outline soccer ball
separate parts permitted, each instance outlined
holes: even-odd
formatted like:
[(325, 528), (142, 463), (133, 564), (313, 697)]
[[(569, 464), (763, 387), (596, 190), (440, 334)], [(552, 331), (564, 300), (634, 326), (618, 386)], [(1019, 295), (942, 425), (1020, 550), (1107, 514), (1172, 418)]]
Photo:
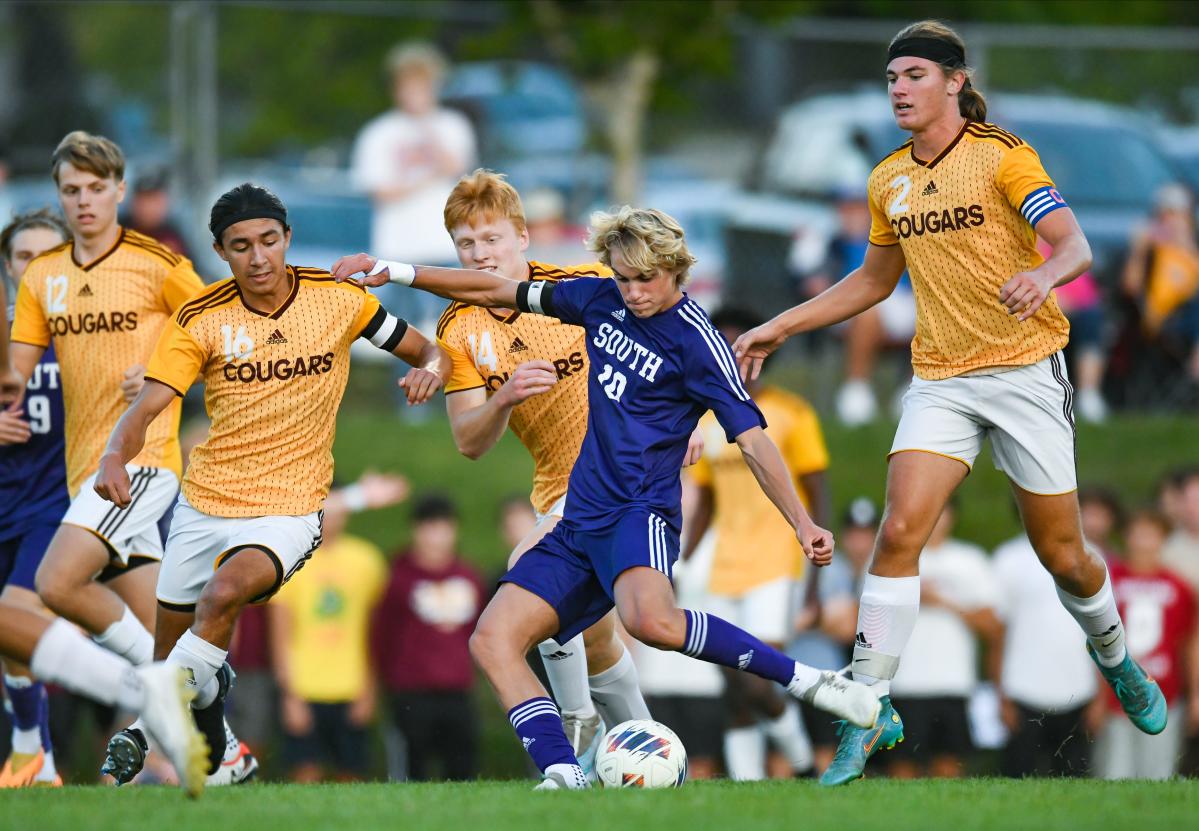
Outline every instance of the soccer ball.
[(652, 720), (630, 720), (617, 725), (609, 730), (602, 740), (596, 756), (596, 772), (604, 787), (668, 788), (681, 786), (686, 779), (687, 769), (686, 752), (679, 738), (669, 727)]

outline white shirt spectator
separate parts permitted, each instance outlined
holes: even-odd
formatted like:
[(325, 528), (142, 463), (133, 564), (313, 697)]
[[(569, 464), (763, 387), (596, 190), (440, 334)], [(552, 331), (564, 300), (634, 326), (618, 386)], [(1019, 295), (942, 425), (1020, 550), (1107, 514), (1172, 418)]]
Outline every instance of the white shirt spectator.
[(1168, 538), (1162, 550), (1162, 559), (1165, 566), (1174, 572), (1190, 585), (1193, 591), (1199, 594), (1199, 534), (1191, 534), (1185, 528), (1179, 527)]
[[(900, 666), (890, 688), (895, 698), (954, 696), (966, 698), (973, 694), (977, 683), (978, 648), (976, 635), (958, 614), (944, 607), (922, 603), (913, 633), (900, 658)], [(947, 602), (967, 611), (996, 607), (997, 601), (990, 565), (985, 551), (977, 546), (950, 538), (940, 546), (926, 548), (919, 557), (922, 592), (929, 587)]]
[[(450, 109), (436, 109), (425, 115), (415, 116), (394, 109), (375, 118), (364, 127), (355, 142), (351, 173), (355, 187), (368, 192), (416, 186), (399, 198), (375, 201), (372, 225), (372, 254), (385, 258), (420, 264), (457, 264), (453, 243), (442, 224), (445, 202), (460, 176), (473, 167), (477, 153), (473, 127), (462, 114)], [(460, 162), (456, 173), (431, 178), (439, 168), (441, 155), (446, 153)]]
[(992, 566), (1000, 596), (998, 612), (1005, 622), (1006, 628), (1001, 684), (1007, 697), (1036, 711), (1063, 711), (1077, 708), (1089, 702), (1097, 692), (1096, 671), (1085, 650), (1085, 637), (1078, 625), (1060, 603), (1052, 576), (1043, 568), (1028, 538), (1020, 535), (996, 548)]

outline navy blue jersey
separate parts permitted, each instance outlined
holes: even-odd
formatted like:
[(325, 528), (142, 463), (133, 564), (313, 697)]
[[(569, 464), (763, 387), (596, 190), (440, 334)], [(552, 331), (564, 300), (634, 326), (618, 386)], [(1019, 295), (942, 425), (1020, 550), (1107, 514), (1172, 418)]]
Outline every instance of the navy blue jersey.
[(567, 281), (522, 283), (520, 298), (522, 310), (544, 313), (584, 328), (590, 362), (588, 430), (570, 477), (564, 521), (585, 531), (607, 527), (620, 519), (620, 512), (636, 506), (657, 513), (679, 530), (681, 496), (680, 471), (690, 436), (701, 416), (711, 408), (730, 440), (752, 427), (765, 427), (765, 419), (741, 383), (732, 352), (700, 306), (685, 296), (668, 310), (648, 318), (639, 318), (627, 309), (614, 279), (580, 278)]
[(22, 535), (32, 525), (48, 521), (57, 522), (65, 512), (69, 502), (66, 480), (64, 437), (64, 409), (58, 363), (52, 346), (47, 349), (29, 381), (23, 403), (24, 417), (31, 425), (32, 436), (26, 444), (0, 446), (0, 524), (0, 540)]

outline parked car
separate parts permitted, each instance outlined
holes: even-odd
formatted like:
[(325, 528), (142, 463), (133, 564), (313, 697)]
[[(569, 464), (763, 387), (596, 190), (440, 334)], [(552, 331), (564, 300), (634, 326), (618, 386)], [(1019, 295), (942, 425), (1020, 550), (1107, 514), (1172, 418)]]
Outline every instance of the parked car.
[[(756, 162), (747, 187), (734, 198), (729, 224), (729, 289), (744, 297), (754, 297), (766, 312), (784, 305), (774, 298), (793, 298), (790, 276), (786, 272), (786, 256), (796, 233), (812, 227), (826, 234), (833, 223), (831, 196), (846, 187), (862, 187), (875, 163), (908, 138), (894, 123), (885, 93), (873, 90), (811, 97), (788, 108), (781, 115), (773, 135)], [(1129, 233), (1147, 211), (1157, 187), (1179, 176), (1136, 111), (1102, 103), (1056, 96), (999, 93), (988, 97), (990, 119), (1024, 139), (1038, 151), (1048, 171), (1076, 214), (1093, 248), (1096, 274), (1105, 285), (1114, 285), (1123, 262)]]

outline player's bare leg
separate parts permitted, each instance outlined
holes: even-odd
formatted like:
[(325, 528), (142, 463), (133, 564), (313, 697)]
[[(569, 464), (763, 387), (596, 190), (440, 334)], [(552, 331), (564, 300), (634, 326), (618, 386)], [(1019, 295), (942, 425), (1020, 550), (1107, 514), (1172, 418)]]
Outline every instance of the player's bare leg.
[[(34, 678), (29, 666), (9, 657), (0, 661), (13, 724), (11, 753), (0, 772), (0, 788), (36, 785), (61, 785), (62, 781), (56, 770), (53, 753), (48, 741), (47, 701), (44, 686)], [(37, 614), (49, 622), (55, 618), (45, 607), (36, 593), (20, 586), (9, 584), (0, 593), (0, 604)]]
[(134, 568), (126, 571), (107, 581), (106, 586), (119, 596), (148, 631), (153, 632), (156, 625), (157, 605), (155, 593), (161, 563), (155, 561), (141, 563)]
[(470, 650), (475, 663), (487, 677), (519, 738), (543, 775), (542, 789), (577, 789), (587, 787), (587, 778), (566, 735), (557, 709), (525, 660), (528, 651), (557, 631), (560, 625), (556, 611), (543, 599), (525, 589), (510, 583), (503, 583), (486, 607), (470, 640)]
[(1054, 495), (1033, 494), (1013, 484), (1013, 489), (1028, 536), (1042, 563), (1054, 578), (1062, 604), (1083, 630), (1087, 638), (1088, 651), (1115, 692), (1130, 720), (1142, 731), (1151, 734), (1160, 733), (1166, 726), (1166, 703), (1158, 686), (1128, 654), (1125, 644), (1124, 629), (1115, 601), (1106, 566), (1100, 557), (1087, 549), (1083, 541), (1077, 492)]
[(110, 563), (110, 552), (103, 542), (91, 532), (81, 527), (63, 524), (58, 529), (37, 572), (36, 583), (38, 593), (48, 608), (92, 633), (98, 643), (136, 664), (148, 663), (151, 658), (153, 642), (149, 632), (117, 593), (94, 579)]
[(867, 759), (881, 749), (890, 748), (903, 739), (902, 722), (889, 701), (890, 682), (898, 667), (900, 655), (915, 626), (920, 599), (919, 556), (951, 495), (969, 473), (969, 467), (960, 460), (929, 452), (914, 450), (895, 453), (889, 460), (886, 503), (871, 564), (863, 586), (851, 667), (854, 679), (870, 686), (883, 704), (878, 725), (866, 731), (846, 724), (834, 759), (820, 779), (823, 785), (843, 784), (862, 776)]

